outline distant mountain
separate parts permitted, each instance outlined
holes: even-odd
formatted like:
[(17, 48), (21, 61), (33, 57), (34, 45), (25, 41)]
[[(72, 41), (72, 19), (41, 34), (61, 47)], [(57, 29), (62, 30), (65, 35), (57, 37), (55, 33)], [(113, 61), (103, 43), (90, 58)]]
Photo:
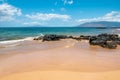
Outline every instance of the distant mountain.
[(97, 22), (88, 22), (80, 25), (77, 27), (120, 27), (120, 22), (112, 22), (104, 21), (101, 21)]

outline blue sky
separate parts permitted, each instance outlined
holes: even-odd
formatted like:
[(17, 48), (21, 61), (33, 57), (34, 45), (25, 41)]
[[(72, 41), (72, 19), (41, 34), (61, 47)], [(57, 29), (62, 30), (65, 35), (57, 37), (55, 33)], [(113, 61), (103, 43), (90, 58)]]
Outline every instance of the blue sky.
[(120, 0), (23, 0), (0, 0), (0, 27), (6, 27), (13, 26), (11, 27), (30, 26), (62, 26), (75, 26), (86, 22), (99, 21), (115, 21), (120, 22)]

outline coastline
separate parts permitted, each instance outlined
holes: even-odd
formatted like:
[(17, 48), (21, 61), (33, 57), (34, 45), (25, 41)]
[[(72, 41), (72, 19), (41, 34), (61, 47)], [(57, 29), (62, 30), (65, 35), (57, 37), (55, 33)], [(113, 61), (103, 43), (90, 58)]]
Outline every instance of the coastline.
[(0, 0), (0, 80), (120, 80), (120, 0), (109, 0), (111, 1), (103, 0), (35, 0), (37, 1), (29, 0)]
[[(1, 48), (0, 51), (2, 53), (0, 57), (0, 80), (17, 80), (40, 80), (38, 79), (45, 80), (51, 79), (54, 80), (58, 80), (60, 79), (65, 80), (67, 79), (72, 80), (73, 78), (77, 80), (81, 79), (84, 80), (91, 80), (89, 79), (96, 80), (107, 80), (120, 79), (119, 75), (120, 71), (120, 57), (119, 55), (120, 49), (119, 45), (116, 50), (105, 49), (98, 46), (90, 46), (87, 40), (78, 41), (71, 39), (65, 39), (58, 41), (54, 41), (47, 42), (49, 41), (44, 42), (38, 41), (24, 41), (19, 43), (19, 45), (7, 47), (5, 48)], [(70, 76), (71, 74), (72, 78)]]

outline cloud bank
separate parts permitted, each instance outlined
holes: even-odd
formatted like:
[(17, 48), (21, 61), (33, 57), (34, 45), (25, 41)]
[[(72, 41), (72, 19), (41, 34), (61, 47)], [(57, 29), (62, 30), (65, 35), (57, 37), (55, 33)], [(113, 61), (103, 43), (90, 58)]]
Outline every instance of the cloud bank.
[[(120, 12), (118, 11), (111, 11), (111, 12), (104, 15), (100, 17), (97, 17), (85, 19), (74, 19), (74, 17), (69, 16), (71, 15), (63, 14), (56, 14), (54, 9), (50, 10), (53, 12), (51, 13), (45, 13), (37, 12), (33, 14), (30, 13), (34, 13), (33, 12), (26, 14), (22, 14), (22, 10), (21, 9), (11, 5), (7, 3), (4, 3), (0, 4), (0, 25), (1, 23), (0, 27), (3, 24), (5, 24), (6, 27), (6, 24), (11, 25), (8, 23), (12, 23), (14, 26), (14, 24), (18, 25), (18, 23), (21, 25), (31, 26), (36, 25), (42, 25), (49, 26), (47, 25), (51, 26), (50, 25), (56, 26), (56, 25), (60, 26), (63, 25), (61, 26), (68, 25), (74, 25), (72, 24), (76, 25), (81, 24), (86, 22), (90, 22), (105, 21), (120, 22)], [(73, 4), (73, 0), (63, 0), (64, 2), (64, 4)], [(68, 11), (64, 8), (60, 8), (61, 11), (63, 12), (63, 11), (67, 12)], [(1, 1), (3, 0), (0, 0)]]
[(72, 0), (63, 0), (64, 5), (68, 4), (71, 5), (75, 2)]
[(113, 12), (108, 13), (101, 17), (94, 18), (88, 19), (81, 19), (77, 20), (77, 22), (82, 23), (89, 22), (102, 21), (109, 21), (116, 22), (120, 22), (120, 12), (116, 11), (111, 11)]
[(48, 13), (42, 14), (44, 13), (37, 13), (35, 14), (30, 14), (32, 15), (28, 14), (27, 13), (26, 17), (33, 20), (37, 20), (48, 21), (55, 19), (57, 19), (61, 20), (66, 21), (72, 18), (68, 15), (55, 14), (51, 13), (47, 14)]
[(0, 21), (7, 21), (14, 20), (15, 16), (21, 16), (22, 14), (21, 9), (19, 9), (13, 6), (6, 3), (2, 4), (0, 4)]

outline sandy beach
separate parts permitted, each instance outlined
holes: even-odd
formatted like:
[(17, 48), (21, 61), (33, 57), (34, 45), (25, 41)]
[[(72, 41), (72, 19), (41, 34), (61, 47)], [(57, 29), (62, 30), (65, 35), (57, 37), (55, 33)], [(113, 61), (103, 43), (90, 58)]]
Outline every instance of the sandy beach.
[(23, 41), (18, 43), (7, 45), (1, 45), (4, 46), (0, 48), (0, 80), (119, 80), (120, 78), (120, 47), (117, 47), (117, 49), (108, 49), (102, 48), (98, 46), (90, 46), (88, 42), (89, 41), (81, 40), (83, 41), (78, 41), (71, 39), (65, 39), (65, 40), (45, 42), (37, 41)]
[(0, 0), (0, 80), (120, 80), (120, 0)]

